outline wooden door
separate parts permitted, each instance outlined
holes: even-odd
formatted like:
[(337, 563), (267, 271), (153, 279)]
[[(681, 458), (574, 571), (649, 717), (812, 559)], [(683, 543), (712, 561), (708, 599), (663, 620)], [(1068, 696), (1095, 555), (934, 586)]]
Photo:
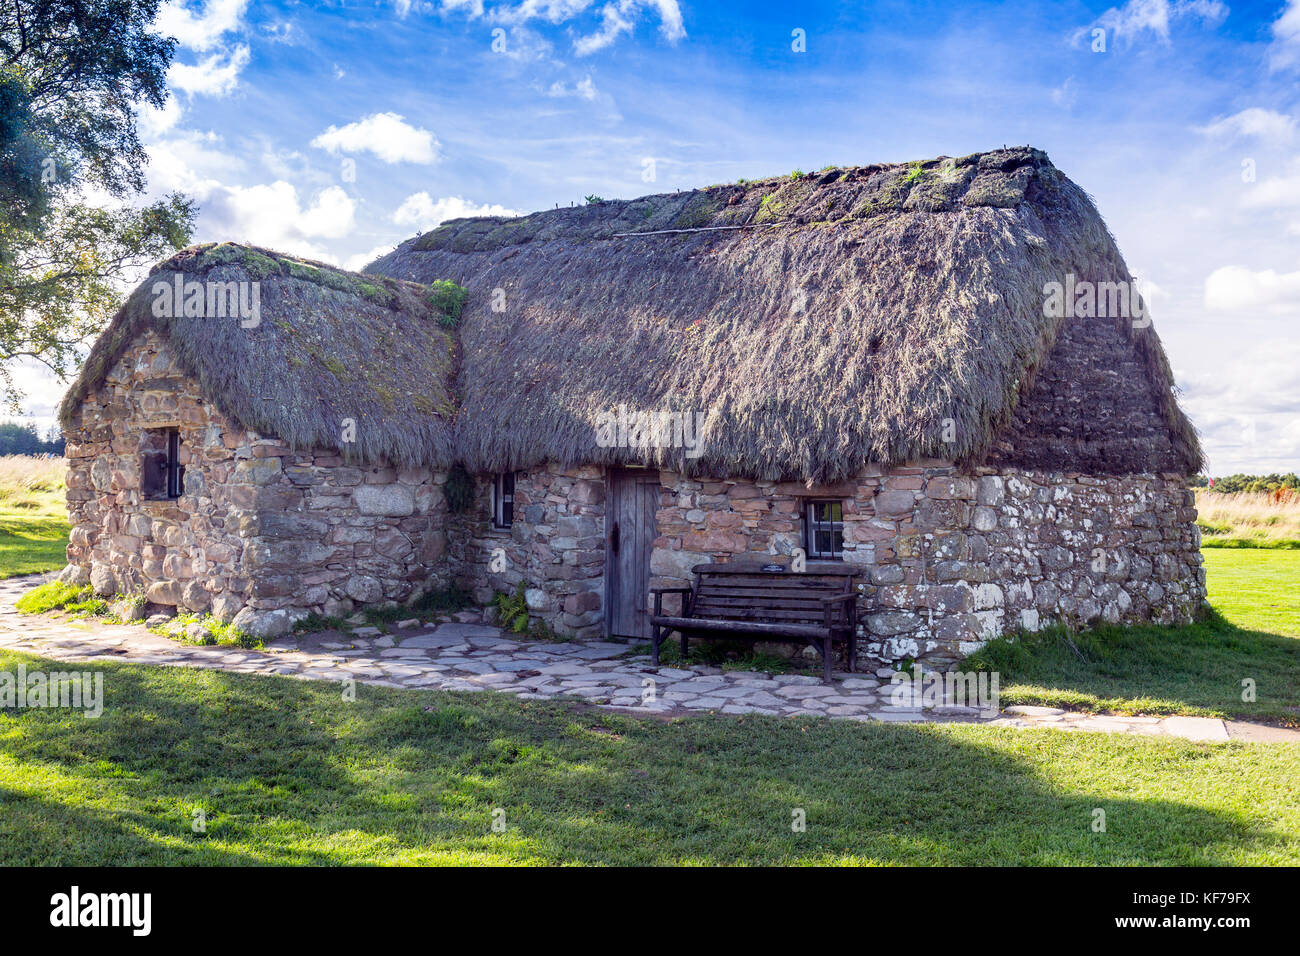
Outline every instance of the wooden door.
[(649, 609), (650, 560), (655, 531), (655, 515), (658, 504), (659, 488), (658, 471), (616, 469), (609, 472), (606, 520), (607, 543), (606, 554), (606, 626), (608, 635), (642, 639), (650, 638)]

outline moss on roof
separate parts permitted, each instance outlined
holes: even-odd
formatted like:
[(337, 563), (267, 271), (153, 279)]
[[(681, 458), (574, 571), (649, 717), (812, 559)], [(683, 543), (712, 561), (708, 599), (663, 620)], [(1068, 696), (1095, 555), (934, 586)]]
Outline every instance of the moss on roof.
[[(345, 455), (367, 460), (383, 458), (400, 463), (449, 465), (452, 459), (452, 381), (457, 352), (455, 340), (444, 326), (450, 308), (462, 308), (466, 291), (453, 283), (439, 283), (436, 288), (377, 275), (353, 273), (325, 264), (245, 245), (223, 243), (192, 246), (155, 267), (99, 338), (59, 411), (65, 425), (139, 335), (152, 329), (166, 338), (184, 369), (196, 378), (219, 410), (242, 426), (277, 436), (295, 448), (334, 448)], [(261, 321), (247, 329), (236, 319), (153, 315), (154, 284), (178, 273), (185, 281), (258, 282)], [(355, 421), (356, 442), (344, 442), (344, 421)]]

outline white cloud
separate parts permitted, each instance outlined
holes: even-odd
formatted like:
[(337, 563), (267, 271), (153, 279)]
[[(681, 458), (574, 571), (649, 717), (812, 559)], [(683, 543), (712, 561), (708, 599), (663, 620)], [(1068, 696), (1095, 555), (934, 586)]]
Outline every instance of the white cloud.
[(1300, 170), (1283, 176), (1271, 177), (1259, 182), (1243, 196), (1242, 205), (1247, 208), (1270, 208), (1274, 209), (1293, 208), (1300, 206)]
[(180, 120), (183, 110), (177, 98), (169, 95), (160, 110), (145, 102), (139, 109), (137, 115), (137, 129), (146, 141), (157, 139), (173, 129)]
[(331, 126), (310, 142), (312, 146), (325, 149), (333, 154), (368, 151), (387, 163), (409, 162), (427, 164), (435, 162), (439, 157), (440, 145), (432, 132), (407, 124), (402, 116), (391, 112), (377, 113), (341, 127)]
[(1070, 76), (1065, 79), (1060, 87), (1053, 88), (1050, 93), (1051, 99), (1054, 104), (1067, 108), (1072, 107), (1077, 98), (1078, 84), (1074, 77)]
[(222, 179), (236, 176), (243, 172), (245, 165), (240, 154), (227, 148), (219, 136), (212, 132), (183, 131), (161, 141), (147, 145), (146, 150), (149, 157), (149, 184), (151, 194), (160, 195), (174, 191), (187, 193), (202, 201), (218, 187)]
[(1300, 272), (1280, 273), (1270, 269), (1256, 271), (1240, 266), (1226, 266), (1216, 270), (1207, 278), (1205, 286), (1205, 306), (1209, 311), (1230, 312), (1264, 312), (1272, 314), (1300, 314)]
[(580, 56), (587, 55), (609, 46), (623, 33), (631, 34), (637, 17), (642, 7), (653, 7), (659, 15), (661, 35), (671, 43), (675, 43), (686, 36), (681, 12), (677, 0), (649, 0), (648, 4), (636, 0), (618, 0), (617, 3), (606, 3), (601, 9), (602, 26), (596, 33), (575, 39), (574, 50)]
[(512, 61), (521, 62), (532, 62), (551, 58), (554, 50), (553, 44), (537, 32), (522, 26), (511, 26), (500, 53)]
[(1227, 345), (1214, 366), (1197, 376), (1178, 375), (1184, 390), (1179, 402), (1195, 423), (1210, 457), (1209, 474), (1224, 475), (1296, 470), (1296, 460), (1300, 458), (1300, 343), (1288, 338), (1266, 338), (1237, 347)]
[(204, 201), (205, 226), (220, 236), (327, 261), (336, 261), (330, 250), (309, 241), (315, 239), (336, 239), (346, 236), (353, 230), (355, 222), (355, 202), (339, 186), (330, 186), (319, 192), (307, 204), (301, 199), (295, 186), (282, 180), (253, 186), (216, 186)]
[[(686, 36), (683, 18), (678, 0), (611, 0), (598, 8), (600, 24), (594, 32), (574, 37), (573, 48), (578, 55), (588, 55), (611, 45), (622, 35), (632, 33), (643, 12), (652, 11), (658, 16), (660, 33), (665, 39), (674, 44)], [(443, 0), (442, 7), (443, 12), (460, 11), (472, 19), (484, 17), (491, 22), (517, 26), (535, 20), (546, 21), (554, 26), (574, 21), (593, 10), (593, 0), (524, 0), (515, 4), (503, 3), (487, 9), (482, 0)], [(410, 0), (397, 0), (400, 15), (404, 15), (401, 8), (411, 6)]]
[(1199, 375), (1178, 374), (1184, 391), (1179, 401), (1199, 429), (1204, 446), (1210, 451), (1210, 474), (1218, 475), (1296, 470), (1300, 453), (1300, 342), (1283, 338), (1269, 338), (1234, 348), (1228, 345), (1214, 366)]
[[(586, 11), (592, 4), (593, 0), (524, 0), (516, 5), (498, 4), (487, 15), (492, 22), (511, 23), (521, 23), (531, 19), (543, 19), (557, 25), (567, 21)], [(460, 0), (444, 0), (444, 9), (464, 9), (472, 16), (485, 15), (483, 2), (464, 2)]]
[(223, 34), (242, 29), (244, 14), (248, 5), (248, 0), (207, 0), (199, 12), (199, 5), (174, 0), (161, 8), (155, 21), (156, 30), (165, 36), (175, 37), (181, 45), (198, 52), (203, 52), (221, 45)]
[(609, 46), (623, 33), (631, 34), (635, 23), (630, 15), (632, 9), (636, 5), (628, 0), (621, 0), (619, 4), (607, 3), (602, 9), (600, 30), (587, 36), (577, 38), (574, 43), (574, 50), (580, 56), (588, 55)]
[(571, 88), (561, 81), (553, 82), (547, 92), (550, 97), (563, 97), (572, 96), (589, 101), (595, 101), (599, 95), (591, 76), (587, 75), (584, 79), (577, 81)]
[[(1144, 33), (1153, 33), (1163, 44), (1168, 42), (1171, 21), (1182, 19), (1197, 20), (1209, 26), (1215, 26), (1226, 18), (1229, 11), (1227, 6), (1218, 0), (1130, 0), (1121, 8), (1110, 8), (1098, 17), (1093, 25), (1106, 30), (1111, 42), (1122, 39), (1129, 45)], [(1078, 43), (1090, 38), (1090, 29), (1076, 31), (1074, 39)]]
[(294, 22), (282, 20), (263, 25), (262, 29), (264, 34), (270, 42), (292, 45), (299, 43), (303, 33)]
[(1170, 292), (1164, 287), (1149, 278), (1145, 278), (1140, 275), (1134, 276), (1139, 294), (1149, 307), (1171, 298)]
[(177, 38), (181, 47), (206, 55), (194, 64), (174, 62), (168, 70), (169, 85), (190, 95), (225, 96), (236, 87), (240, 73), (250, 60), (249, 46), (242, 44), (229, 45), (225, 34), (241, 32), (245, 29), (244, 17), (250, 0), (208, 0), (203, 4), (172, 0), (160, 9), (155, 25), (161, 34)]
[(398, 225), (413, 226), (422, 231), (433, 228), (445, 221), (459, 218), (483, 216), (519, 216), (521, 212), (496, 204), (476, 204), (458, 196), (432, 199), (428, 192), (422, 191), (407, 197), (394, 213), (392, 219)]
[(376, 246), (368, 251), (355, 254), (346, 258), (342, 264), (345, 269), (352, 271), (360, 271), (372, 262), (396, 248), (394, 243)]
[(250, 53), (248, 46), (239, 43), (232, 51), (214, 53), (194, 65), (175, 63), (168, 69), (168, 79), (171, 85), (191, 95), (200, 94), (214, 96), (227, 95), (237, 84), (239, 74), (249, 61)]
[(1295, 118), (1275, 111), (1256, 107), (1252, 107), (1219, 119), (1203, 127), (1198, 127), (1196, 131), (1209, 137), (1223, 139), (1254, 138), (1281, 144), (1291, 139), (1295, 132)]
[(1269, 69), (1273, 71), (1295, 68), (1300, 65), (1300, 0), (1288, 0), (1287, 7), (1271, 27), (1273, 38), (1269, 48)]

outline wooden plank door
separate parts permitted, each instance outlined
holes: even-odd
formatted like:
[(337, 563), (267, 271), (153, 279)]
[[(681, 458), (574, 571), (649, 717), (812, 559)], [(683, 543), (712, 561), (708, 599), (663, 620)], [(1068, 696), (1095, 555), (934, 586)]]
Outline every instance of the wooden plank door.
[(606, 553), (606, 620), (608, 635), (642, 639), (650, 638), (649, 608), (650, 557), (655, 536), (655, 513), (658, 506), (659, 484), (657, 471), (612, 469), (609, 474), (606, 521), (607, 544)]

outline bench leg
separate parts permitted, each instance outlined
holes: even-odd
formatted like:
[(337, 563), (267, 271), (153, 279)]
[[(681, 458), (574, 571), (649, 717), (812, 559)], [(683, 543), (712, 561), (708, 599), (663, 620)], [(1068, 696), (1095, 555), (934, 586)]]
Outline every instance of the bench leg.
[(682, 666), (685, 666), (687, 657), (687, 650), (688, 640), (686, 632), (682, 631), (680, 640), (681, 660)]
[(856, 634), (851, 631), (848, 637), (848, 668), (850, 672), (856, 672), (857, 647)]
[(659, 665), (659, 650), (661, 642), (663, 639), (661, 626), (655, 625), (653, 629), (652, 642), (652, 665), (656, 667)]
[(829, 634), (823, 640), (822, 654), (824, 665), (824, 681), (829, 684), (831, 681), (831, 661), (833, 650), (832, 640)]

